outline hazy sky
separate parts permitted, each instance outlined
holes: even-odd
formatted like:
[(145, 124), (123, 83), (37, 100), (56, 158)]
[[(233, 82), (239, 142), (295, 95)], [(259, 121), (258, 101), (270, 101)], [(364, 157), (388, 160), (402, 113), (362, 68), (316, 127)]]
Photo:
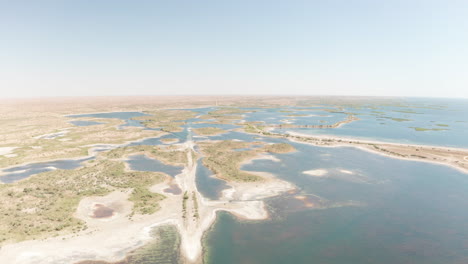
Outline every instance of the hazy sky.
[(10, 1), (0, 0), (0, 97), (33, 96), (201, 94), (296, 94), (319, 95), (376, 95), (468, 97), (468, 0), (302, 0), (207, 0), (126, 1), (112, 0)]

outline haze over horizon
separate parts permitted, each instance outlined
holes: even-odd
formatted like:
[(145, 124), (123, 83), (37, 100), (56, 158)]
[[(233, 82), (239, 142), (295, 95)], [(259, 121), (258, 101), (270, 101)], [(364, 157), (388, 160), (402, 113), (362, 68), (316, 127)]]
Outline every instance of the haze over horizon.
[(371, 1), (367, 0), (345, 1), (336, 0), (328, 1), (213, 1), (116, 1), (104, 0), (100, 1), (20, 1), (0, 3), (0, 75), (1, 98), (20, 97), (158, 95), (260, 95), (332, 95), (437, 97), (468, 98), (468, 16), (468, 1), (454, 0)]

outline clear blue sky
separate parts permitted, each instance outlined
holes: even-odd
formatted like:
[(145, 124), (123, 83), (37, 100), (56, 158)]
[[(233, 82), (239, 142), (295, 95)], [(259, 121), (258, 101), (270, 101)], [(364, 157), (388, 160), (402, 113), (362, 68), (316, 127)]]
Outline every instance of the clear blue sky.
[(277, 0), (212, 0), (122, 1), (116, 0), (0, 1), (0, 97), (33, 96), (203, 94), (275, 94), (429, 96), (440, 97), (468, 97), (468, 0), (325, 0), (319, 1)]

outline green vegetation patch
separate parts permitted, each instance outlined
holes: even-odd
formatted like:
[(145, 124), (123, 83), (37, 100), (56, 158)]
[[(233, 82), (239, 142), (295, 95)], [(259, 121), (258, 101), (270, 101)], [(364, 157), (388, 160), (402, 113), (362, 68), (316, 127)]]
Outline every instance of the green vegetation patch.
[(296, 150), (294, 147), (289, 144), (285, 143), (274, 143), (276, 144), (267, 145), (262, 148), (264, 151), (272, 153), (287, 153), (292, 152)]
[(118, 148), (105, 152), (100, 153), (103, 157), (111, 159), (121, 159), (131, 155), (135, 155), (140, 154), (156, 159), (164, 163), (169, 165), (184, 166), (188, 163), (187, 159), (186, 152), (178, 150), (176, 146), (158, 146), (140, 145), (138, 146), (131, 146)]
[(201, 151), (205, 157), (203, 160), (203, 164), (213, 171), (217, 177), (228, 181), (247, 182), (261, 181), (263, 179), (259, 176), (239, 170), (241, 162), (247, 159), (252, 158), (257, 155), (257, 151), (253, 150), (243, 151), (232, 151), (235, 149), (247, 148), (251, 146), (251, 143), (228, 140), (227, 141), (204, 143), (199, 144)]
[(255, 111), (236, 108), (222, 108), (214, 111), (212, 111), (205, 115), (200, 116), (199, 118), (202, 119), (215, 119), (215, 121), (211, 123), (224, 124), (229, 124), (233, 122), (234, 121), (243, 119), (243, 117), (241, 114), (254, 112)]
[(449, 129), (435, 128), (429, 128), (413, 127), (409, 127), (412, 128), (416, 131), (444, 131)]
[(393, 110), (393, 112), (405, 113), (414, 114), (423, 114), (410, 109), (405, 109), (407, 110)]
[(211, 114), (207, 114), (209, 115), (205, 115), (198, 117), (201, 119), (214, 119), (214, 121), (208, 122), (206, 123), (219, 124), (230, 124), (235, 121), (238, 121), (243, 119), (243, 116), (239, 115), (223, 115)]
[(412, 121), (414, 120), (403, 118), (396, 118), (390, 117), (386, 117), (384, 118), (390, 119), (397, 122), (405, 122)]
[(208, 114), (211, 115), (226, 115), (241, 114), (255, 112), (255, 111), (238, 108), (221, 108), (214, 111), (209, 112)]
[[(246, 182), (259, 181), (263, 179), (262, 177), (240, 170), (240, 166), (242, 162), (256, 156), (261, 153), (267, 152), (274, 153), (287, 153), (296, 150), (291, 145), (284, 143), (279, 143), (266, 145), (262, 142), (248, 142), (229, 140), (217, 142), (202, 142), (199, 144), (202, 153), (205, 157), (203, 160), (204, 165), (210, 169), (220, 178), (229, 181)], [(254, 145), (262, 145), (264, 146), (250, 150), (240, 151), (236, 151), (233, 149), (243, 149), (252, 147)]]
[(215, 127), (205, 127), (201, 128), (194, 128), (193, 131), (197, 134), (203, 136), (219, 135), (220, 134), (226, 133), (228, 131)]
[(244, 132), (249, 133), (258, 133), (262, 132), (265, 127), (265, 124), (262, 122), (246, 122), (242, 123), (238, 123), (238, 125), (243, 125), (243, 128)]
[(156, 212), (159, 208), (159, 201), (163, 200), (166, 197), (157, 193), (150, 192), (148, 188), (144, 186), (138, 186), (134, 188), (134, 189), (129, 199), (130, 201), (134, 202), (133, 212), (139, 214), (152, 214)]
[[(125, 142), (137, 140), (146, 137), (156, 137), (163, 134), (159, 131), (142, 130), (141, 128), (135, 128), (131, 127), (123, 129), (117, 129), (112, 122), (112, 126), (106, 124), (84, 127), (75, 127), (68, 132), (65, 136), (54, 139), (42, 139), (26, 138), (22, 141), (24, 145), (15, 150), (16, 157), (5, 159), (0, 159), (0, 167), (6, 167), (31, 162), (37, 162), (80, 157), (87, 156), (92, 144), (121, 144)], [(60, 140), (66, 139), (66, 142)]]
[(196, 113), (192, 111), (186, 110), (170, 110), (165, 109), (161, 110), (153, 111), (149, 112), (145, 112), (150, 116), (144, 116), (134, 117), (133, 119), (142, 121), (145, 127), (152, 128), (161, 128), (162, 131), (169, 132), (178, 132), (183, 131), (182, 125), (185, 124), (185, 120), (196, 117)]
[(162, 195), (150, 193), (147, 189), (167, 177), (165, 174), (156, 172), (126, 172), (122, 161), (97, 160), (96, 162), (89, 163), (84, 167), (73, 170), (58, 170), (42, 173), (12, 184), (6, 184), (0, 185), (0, 237), (0, 242), (12, 242), (38, 238), (49, 237), (65, 233), (77, 232), (86, 229), (85, 223), (73, 216), (81, 199), (88, 196), (103, 196), (115, 190), (121, 190), (134, 189), (130, 199), (135, 202), (134, 213), (153, 213), (159, 208), (158, 201), (164, 199)]

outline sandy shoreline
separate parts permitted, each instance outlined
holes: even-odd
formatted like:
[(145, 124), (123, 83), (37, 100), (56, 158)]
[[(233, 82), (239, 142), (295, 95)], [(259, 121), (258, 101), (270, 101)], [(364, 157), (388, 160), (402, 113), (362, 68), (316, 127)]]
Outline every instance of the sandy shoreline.
[[(381, 144), (399, 146), (410, 146), (417, 147), (434, 148), (451, 150), (458, 151), (464, 151), (468, 152), (468, 148), (462, 148), (448, 147), (433, 145), (418, 144), (408, 143), (402, 143), (382, 141), (377, 140), (373, 140), (363, 139), (355, 137), (345, 137), (326, 135), (313, 135), (309, 134), (290, 131), (288, 131), (285, 133), (294, 136), (316, 139), (327, 140), (327, 139), (339, 141), (339, 140), (344, 141), (348, 141), (365, 143), (372, 144)], [(345, 143), (347, 142), (342, 142)]]
[[(248, 134), (268, 137), (285, 138), (292, 142), (311, 145), (321, 147), (352, 147), (376, 154), (392, 158), (407, 160), (424, 162), (447, 166), (457, 170), (468, 175), (468, 149), (462, 148), (445, 147), (425, 145), (407, 144), (369, 140), (363, 140), (355, 138), (338, 137), (322, 135), (313, 135), (289, 131), (283, 134), (273, 132), (269, 129), (263, 130), (257, 129), (257, 132), (243, 132)], [(395, 150), (403, 152), (401, 153), (395, 152)], [(427, 155), (422, 157), (421, 153)]]
[(287, 132), (289, 133), (281, 137), (287, 138), (292, 142), (308, 144), (321, 147), (354, 147), (368, 152), (393, 158), (431, 163), (441, 165), (448, 166), (466, 174), (468, 174), (468, 160), (464, 158), (468, 153), (468, 149), (422, 145), (404, 144), (382, 142), (376, 141), (360, 140), (348, 138), (321, 136), (316, 136), (292, 132)]
[(312, 170), (304, 171), (301, 173), (315, 177), (326, 177), (326, 175), (328, 172), (327, 170), (323, 169), (316, 169)]
[(244, 166), (245, 165), (251, 164), (256, 160), (270, 160), (274, 162), (278, 162), (282, 161), (273, 155), (269, 154), (261, 154), (256, 156), (255, 156), (249, 159), (247, 159), (243, 161), (240, 163), (240, 167)]

